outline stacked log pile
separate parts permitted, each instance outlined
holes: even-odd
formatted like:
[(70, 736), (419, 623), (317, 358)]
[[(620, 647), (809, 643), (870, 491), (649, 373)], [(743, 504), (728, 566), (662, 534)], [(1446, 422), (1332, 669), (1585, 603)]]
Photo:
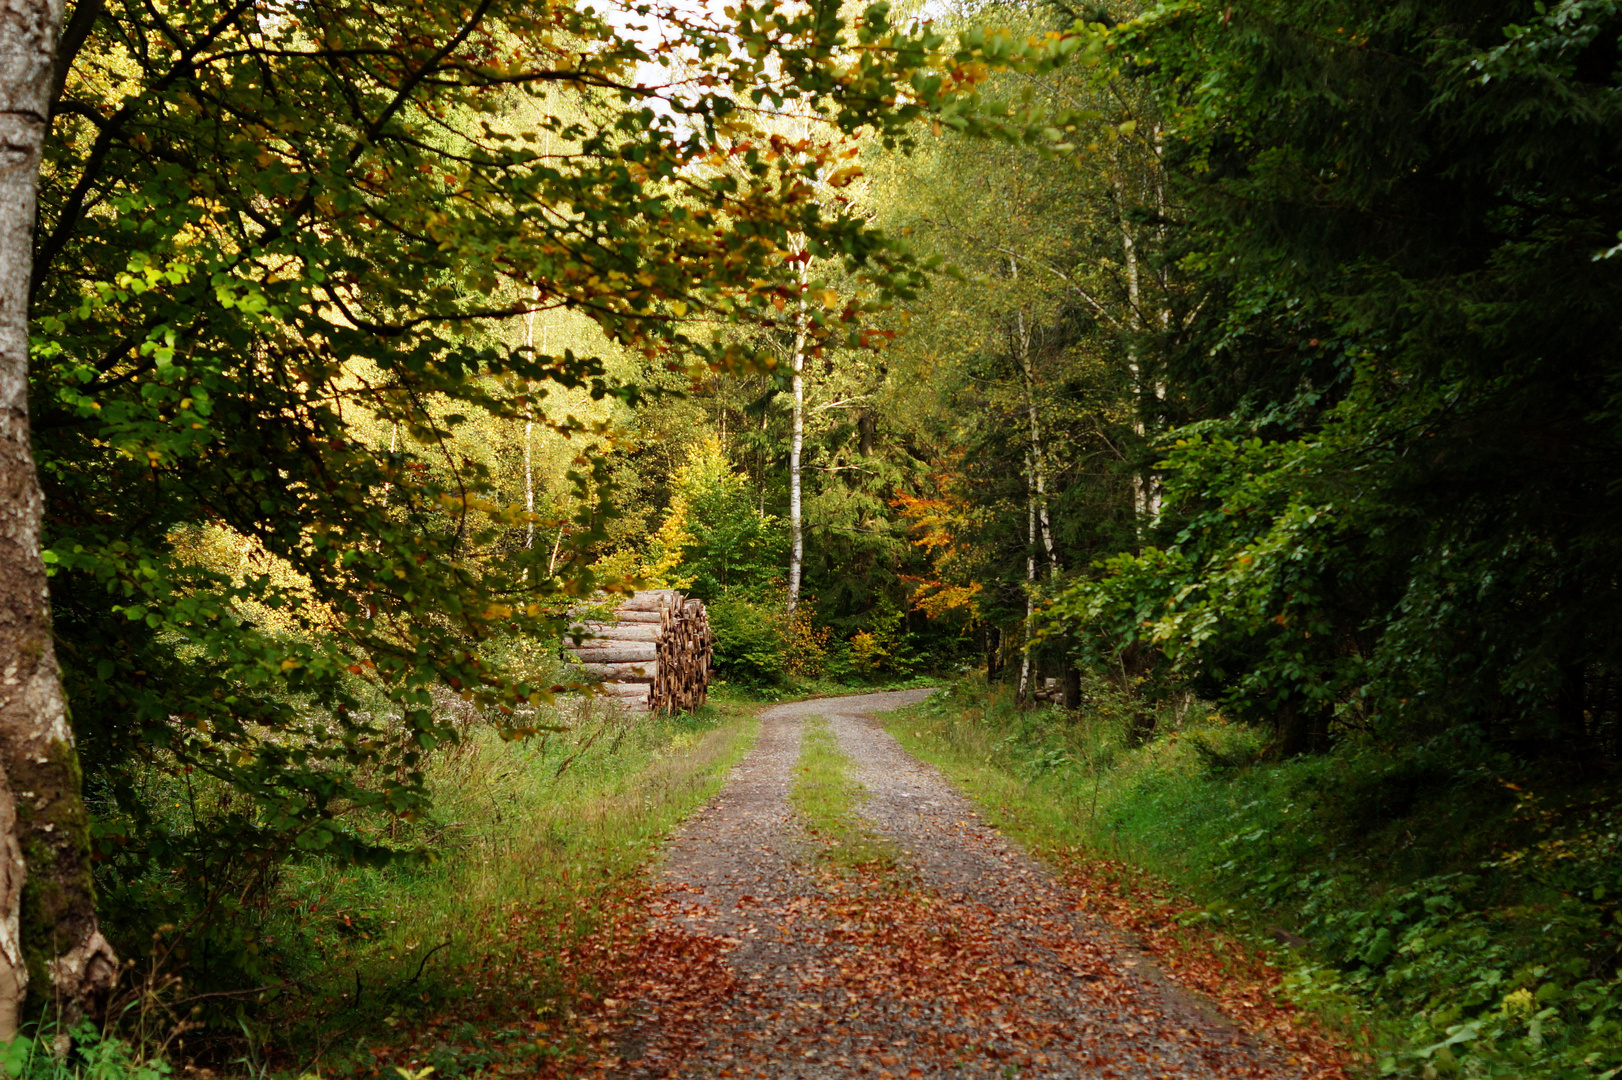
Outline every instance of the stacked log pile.
[(588, 677), (600, 679), (603, 694), (637, 712), (650, 711), (670, 712), (693, 709), (704, 703), (713, 653), (713, 642), (704, 603), (671, 589), (639, 591), (619, 605), (610, 621), (578, 623), (577, 631), (592, 636), (579, 644), (567, 646)]

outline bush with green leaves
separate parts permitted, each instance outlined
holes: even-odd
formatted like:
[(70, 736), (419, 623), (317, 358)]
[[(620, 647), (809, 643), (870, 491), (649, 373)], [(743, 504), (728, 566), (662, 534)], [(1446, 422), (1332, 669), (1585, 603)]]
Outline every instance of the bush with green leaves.
[(1142, 543), (1108, 561), (1102, 581), (1077, 583), (1058, 610), (1068, 631), (1094, 637), (1107, 660), (1125, 647), (1160, 648), (1236, 715), (1276, 727), (1280, 753), (1326, 748), (1337, 727), (1376, 727), (1389, 739), (1422, 739), (1443, 726), (1475, 725), (1515, 752), (1616, 758), (1622, 747), (1622, 640), (1612, 626), (1622, 600), (1622, 523), (1614, 480), (1622, 453), (1622, 331), (1612, 314), (1622, 303), (1622, 251), (1611, 206), (1621, 195), (1622, 64), (1616, 0), (1441, 0), (1425, 4), (1274, 1), (1236, 6), (1154, 3), (1110, 31), (1121, 77), (1154, 93), (1164, 112), (1164, 260), (1190, 275), (1181, 311), (1145, 349), (1164, 372), (1149, 408), (1166, 426), (1158, 447), (1166, 500)]
[(1564, 793), (1556, 810), (1513, 790), (1496, 772), (1507, 761), (1484, 758), (1453, 739), (1410, 750), (1345, 746), (1326, 756), (1271, 763), (1211, 745), (1226, 734), (1221, 726), (1170, 736), (1124, 758), (1120, 774), (1109, 782), (1100, 820), (1113, 839), (1147, 862), (1178, 874), (1210, 902), (1208, 916), (1257, 929), (1279, 924), (1304, 941), (1285, 983), (1300, 1000), (1353, 1008), (1375, 1022), (1384, 1074), (1584, 1078), (1613, 1078), (1622, 1057), (1622, 906), (1618, 906), (1622, 820), (1600, 791), (1573, 790), (1544, 775), (1540, 781)]
[(1611, 1080), (1622, 1075), (1622, 819), (1611, 785), (1578, 782), (1558, 769), (1530, 769), (1455, 730), (1415, 747), (1344, 743), (1330, 753), (1279, 760), (1266, 756), (1267, 734), (1194, 703), (1177, 715), (1169, 704), (1150, 740), (1135, 738), (1137, 702), (1116, 682), (1087, 677), (1082, 712), (1018, 705), (1010, 689), (967, 679), (927, 700), (895, 725), (899, 735), (923, 738), (1013, 816), (1044, 839), (1105, 851), (1171, 878), (1203, 905), (1187, 921), (1220, 925), (1275, 948), (1287, 995), (1371, 1030), (1380, 1073), (1400, 1077), (1517, 1077), (1529, 1080)]
[(786, 522), (762, 509), (744, 474), (734, 469), (719, 441), (712, 438), (691, 451), (687, 462), (673, 477), (671, 514), (654, 546), (669, 549), (662, 554), (667, 578), (696, 596), (712, 601), (731, 594), (760, 604), (782, 593), (788, 558), (788, 535)]
[(714, 641), (714, 661), (717, 677), (748, 687), (760, 688), (780, 683), (789, 672), (786, 637), (787, 621), (780, 601), (774, 598), (759, 602), (744, 595), (724, 594), (709, 603), (708, 610)]
[[(571, 603), (602, 585), (588, 567), (613, 505), (608, 431), (579, 405), (635, 406), (642, 394), (611, 362), (629, 354), (683, 373), (770, 372), (778, 360), (714, 328), (743, 322), (769, 333), (811, 327), (817, 343), (854, 336), (873, 311), (922, 287), (925, 266), (864, 216), (809, 196), (843, 136), (867, 130), (894, 146), (927, 110), (966, 130), (1005, 129), (1017, 118), (980, 116), (939, 78), (912, 80), (913, 72), (946, 56), (1046, 68), (1078, 50), (1081, 40), (966, 44), (954, 54), (930, 27), (893, 28), (885, 3), (852, 24), (835, 8), (743, 3), (720, 25), (673, 20), (690, 54), (675, 83), (623, 75), (660, 66), (646, 44), (582, 4), (315, 1), (272, 5), (206, 0), (168, 6), (109, 0), (78, 5), (58, 68), (66, 75), (41, 167), (29, 375), (34, 451), (50, 511), (46, 549), (55, 632), (90, 800), (107, 930), (123, 956), (145, 953), (152, 921), (176, 922), (196, 940), (164, 957), (220, 992), (258, 985), (236, 909), (264, 902), (285, 859), (337, 858), (365, 865), (410, 854), (395, 837), (429, 810), (424, 761), (459, 734), (435, 699), (447, 687), (517, 737), (554, 684), (502, 659), (510, 638), (556, 641)], [(567, 520), (538, 522), (481, 449), (499, 426), (535, 426), (575, 441)], [(828, 119), (831, 140), (792, 154), (715, 155), (717, 127), (740, 145), (770, 143), (740, 101), (781, 107), (788, 98)], [(706, 575), (722, 586), (768, 562), (767, 535), (726, 506), (720, 529), (694, 537)], [(518, 346), (508, 331), (530, 313), (565, 310), (592, 324), (585, 349)], [(862, 301), (839, 311), (795, 299), (827, 283), (798, 276), (786, 250), (810, 250), (863, 289)], [(568, 536), (555, 547), (524, 542), (535, 524)], [(24, 947), (53, 931), (25, 913)]]
[(12, 1080), (164, 1080), (173, 1074), (169, 1064), (161, 1058), (145, 1058), (131, 1045), (117, 1038), (106, 1035), (87, 1021), (72, 1031), (71, 1048), (66, 1055), (59, 1055), (55, 1031), (47, 1027), (32, 1034), (23, 1034), (0, 1047), (0, 1066)]

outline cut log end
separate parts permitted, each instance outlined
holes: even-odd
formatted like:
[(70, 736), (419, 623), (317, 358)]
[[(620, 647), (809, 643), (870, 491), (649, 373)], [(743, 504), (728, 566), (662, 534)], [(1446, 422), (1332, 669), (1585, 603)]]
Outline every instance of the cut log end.
[(703, 602), (669, 589), (640, 591), (620, 605), (612, 622), (577, 623), (578, 629), (593, 636), (577, 644), (567, 640), (565, 644), (588, 676), (602, 679), (601, 693), (633, 711), (688, 712), (705, 703), (714, 643)]

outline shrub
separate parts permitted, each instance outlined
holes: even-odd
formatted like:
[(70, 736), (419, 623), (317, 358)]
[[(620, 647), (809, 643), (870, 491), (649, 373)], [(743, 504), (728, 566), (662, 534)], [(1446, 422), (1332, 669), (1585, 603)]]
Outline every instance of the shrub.
[(1056, 837), (1116, 852), (1178, 881), (1210, 905), (1202, 916), (1297, 944), (1284, 984), (1299, 1001), (1354, 1011), (1376, 1031), (1381, 1074), (1433, 1079), (1439, 1076), (1614, 1080), (1622, 1075), (1622, 815), (1609, 784), (1582, 786), (1554, 771), (1506, 779), (1512, 761), (1452, 732), (1421, 746), (1390, 748), (1347, 738), (1330, 753), (1278, 761), (1265, 758), (1266, 732), (1195, 708), (1175, 723), (1175, 703), (1162, 706), (1150, 740), (1139, 742), (1137, 713), (1147, 702), (1118, 681), (1089, 679), (1081, 713), (1017, 706), (1009, 689), (967, 680), (916, 709), (932, 742), (956, 760), (1003, 774), (996, 795)]
[(780, 604), (772, 601), (760, 602), (735, 594), (724, 594), (710, 602), (708, 609), (714, 640), (714, 662), (717, 674), (726, 680), (753, 687), (773, 685), (781, 681), (789, 669), (787, 642), (788, 621)]
[(54, 1051), (55, 1033), (47, 1028), (31, 1034), (21, 1034), (9, 1043), (0, 1045), (0, 1064), (6, 1076), (23, 1080), (164, 1080), (171, 1075), (170, 1066), (164, 1060), (144, 1058), (123, 1040), (103, 1035), (94, 1025), (86, 1022), (74, 1031), (72, 1052), (60, 1058)]
[(813, 679), (824, 675), (828, 666), (832, 633), (829, 628), (816, 626), (814, 621), (815, 599), (803, 596), (794, 614), (785, 621), (784, 645), (785, 661), (789, 674), (797, 678)]

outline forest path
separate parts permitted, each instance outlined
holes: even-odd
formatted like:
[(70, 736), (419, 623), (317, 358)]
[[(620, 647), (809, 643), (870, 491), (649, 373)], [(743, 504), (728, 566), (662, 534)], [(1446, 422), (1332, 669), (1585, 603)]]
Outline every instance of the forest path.
[[(911, 756), (870, 717), (923, 699), (927, 689), (805, 701), (770, 708), (762, 715), (759, 739), (715, 800), (682, 828), (671, 847), (642, 969), (617, 991), (634, 1022), (618, 1039), (618, 1054), (597, 1063), (602, 1075), (634, 1077), (755, 1077), (791, 1080), (840, 1077), (1276, 1077), (1305, 1075), (1228, 1024), (1213, 1007), (1172, 985), (1120, 935), (1079, 913), (1081, 905), (1049, 873), (988, 825), (936, 770)], [(898, 850), (894, 866), (854, 870), (818, 858), (822, 845), (798, 820), (789, 800), (804, 722), (824, 717), (869, 797), (861, 813)]]

